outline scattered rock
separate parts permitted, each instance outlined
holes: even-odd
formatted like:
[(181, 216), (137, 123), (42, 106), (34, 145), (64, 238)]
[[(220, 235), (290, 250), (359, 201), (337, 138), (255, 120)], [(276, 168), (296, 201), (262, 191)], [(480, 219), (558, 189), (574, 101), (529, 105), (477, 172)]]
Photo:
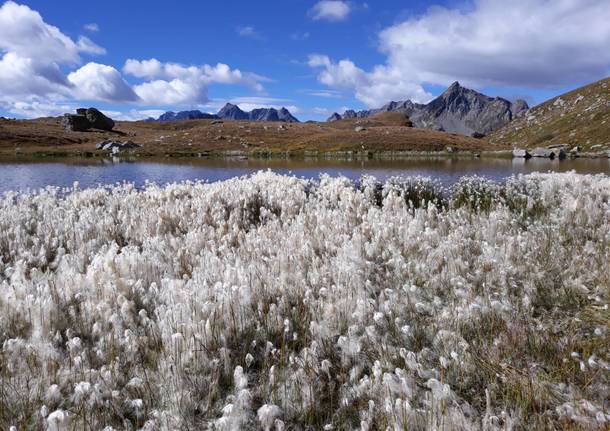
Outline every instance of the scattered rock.
[(524, 149), (513, 149), (512, 154), (514, 158), (525, 158), (527, 159), (532, 157), (532, 156), (528, 150)]
[(555, 153), (551, 149), (543, 148), (535, 148), (531, 153), (533, 157), (545, 158), (549, 158), (552, 159), (555, 157)]
[(124, 142), (112, 140), (106, 140), (101, 142), (96, 145), (96, 149), (100, 150), (111, 151), (115, 154), (121, 151), (128, 149), (132, 149), (142, 147), (130, 140)]
[(571, 148), (570, 151), (571, 154), (576, 154), (580, 152), (581, 150), (582, 149), (578, 146), (575, 146)]
[(566, 154), (563, 147), (560, 147), (552, 149), (554, 156), (550, 158), (556, 158), (560, 160), (562, 160), (566, 158)]

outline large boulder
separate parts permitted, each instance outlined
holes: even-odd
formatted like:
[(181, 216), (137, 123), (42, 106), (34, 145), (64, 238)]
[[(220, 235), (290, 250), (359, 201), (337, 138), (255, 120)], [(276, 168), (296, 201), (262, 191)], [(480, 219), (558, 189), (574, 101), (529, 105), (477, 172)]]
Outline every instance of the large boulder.
[(65, 114), (63, 120), (63, 124), (67, 131), (86, 131), (90, 129), (96, 129), (109, 131), (112, 130), (115, 124), (113, 120), (105, 115), (95, 108), (80, 108), (76, 110), (77, 114)]
[(90, 127), (92, 128), (109, 131), (113, 129), (115, 122), (110, 118), (106, 116), (98, 110), (94, 108), (90, 108), (86, 110), (85, 116), (89, 121), (91, 125)]
[(62, 121), (63, 125), (67, 131), (73, 131), (77, 132), (86, 131), (90, 129), (90, 123), (86, 116), (80, 115), (69, 114), (65, 114)]

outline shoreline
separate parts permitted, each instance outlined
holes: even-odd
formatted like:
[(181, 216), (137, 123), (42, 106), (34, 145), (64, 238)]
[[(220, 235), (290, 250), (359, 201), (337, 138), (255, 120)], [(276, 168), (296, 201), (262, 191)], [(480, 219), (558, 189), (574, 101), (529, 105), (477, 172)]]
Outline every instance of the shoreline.
[[(251, 151), (231, 150), (211, 150), (187, 152), (180, 151), (172, 152), (153, 152), (134, 150), (129, 150), (114, 154), (110, 151), (97, 150), (93, 151), (73, 151), (62, 150), (58, 151), (30, 151), (0, 152), (0, 162), (4, 160), (28, 158), (35, 159), (90, 158), (105, 158), (112, 157), (138, 159), (144, 160), (164, 158), (175, 159), (197, 159), (201, 158), (212, 159), (283, 159), (306, 160), (326, 159), (347, 160), (394, 160), (418, 158), (459, 159), (479, 159), (483, 158), (504, 159), (518, 159), (522, 157), (513, 157), (512, 150), (474, 151), (470, 150), (452, 151), (401, 150), (357, 151), (320, 151), (316, 150), (296, 151), (258, 150)], [(610, 158), (609, 152), (603, 151), (601, 152), (583, 152), (576, 155), (570, 155), (564, 160), (583, 159), (599, 159)]]

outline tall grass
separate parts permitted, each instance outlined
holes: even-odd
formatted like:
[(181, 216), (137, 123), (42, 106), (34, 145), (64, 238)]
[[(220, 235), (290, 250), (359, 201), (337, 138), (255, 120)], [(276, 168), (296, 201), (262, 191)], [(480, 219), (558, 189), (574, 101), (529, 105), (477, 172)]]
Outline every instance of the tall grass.
[(267, 173), (212, 184), (183, 183), (137, 189), (130, 185), (81, 190), (48, 189), (32, 194), (7, 193), (0, 201), (0, 429), (216, 429), (220, 430), (357, 429), (603, 429), (609, 426), (610, 372), (610, 178), (553, 173), (516, 177), (501, 186), (478, 178), (464, 178), (450, 192), (429, 179), (393, 179), (383, 183), (368, 177), (355, 186), (346, 179), (325, 177), (315, 182)]

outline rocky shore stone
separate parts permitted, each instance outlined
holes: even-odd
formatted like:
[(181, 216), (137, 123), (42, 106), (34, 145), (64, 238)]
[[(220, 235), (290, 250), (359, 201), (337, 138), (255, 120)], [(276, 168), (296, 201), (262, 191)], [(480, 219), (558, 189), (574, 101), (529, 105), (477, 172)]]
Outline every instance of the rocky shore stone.
[(532, 156), (527, 149), (513, 149), (512, 153), (513, 157), (518, 158), (525, 158), (527, 159), (532, 157)]

